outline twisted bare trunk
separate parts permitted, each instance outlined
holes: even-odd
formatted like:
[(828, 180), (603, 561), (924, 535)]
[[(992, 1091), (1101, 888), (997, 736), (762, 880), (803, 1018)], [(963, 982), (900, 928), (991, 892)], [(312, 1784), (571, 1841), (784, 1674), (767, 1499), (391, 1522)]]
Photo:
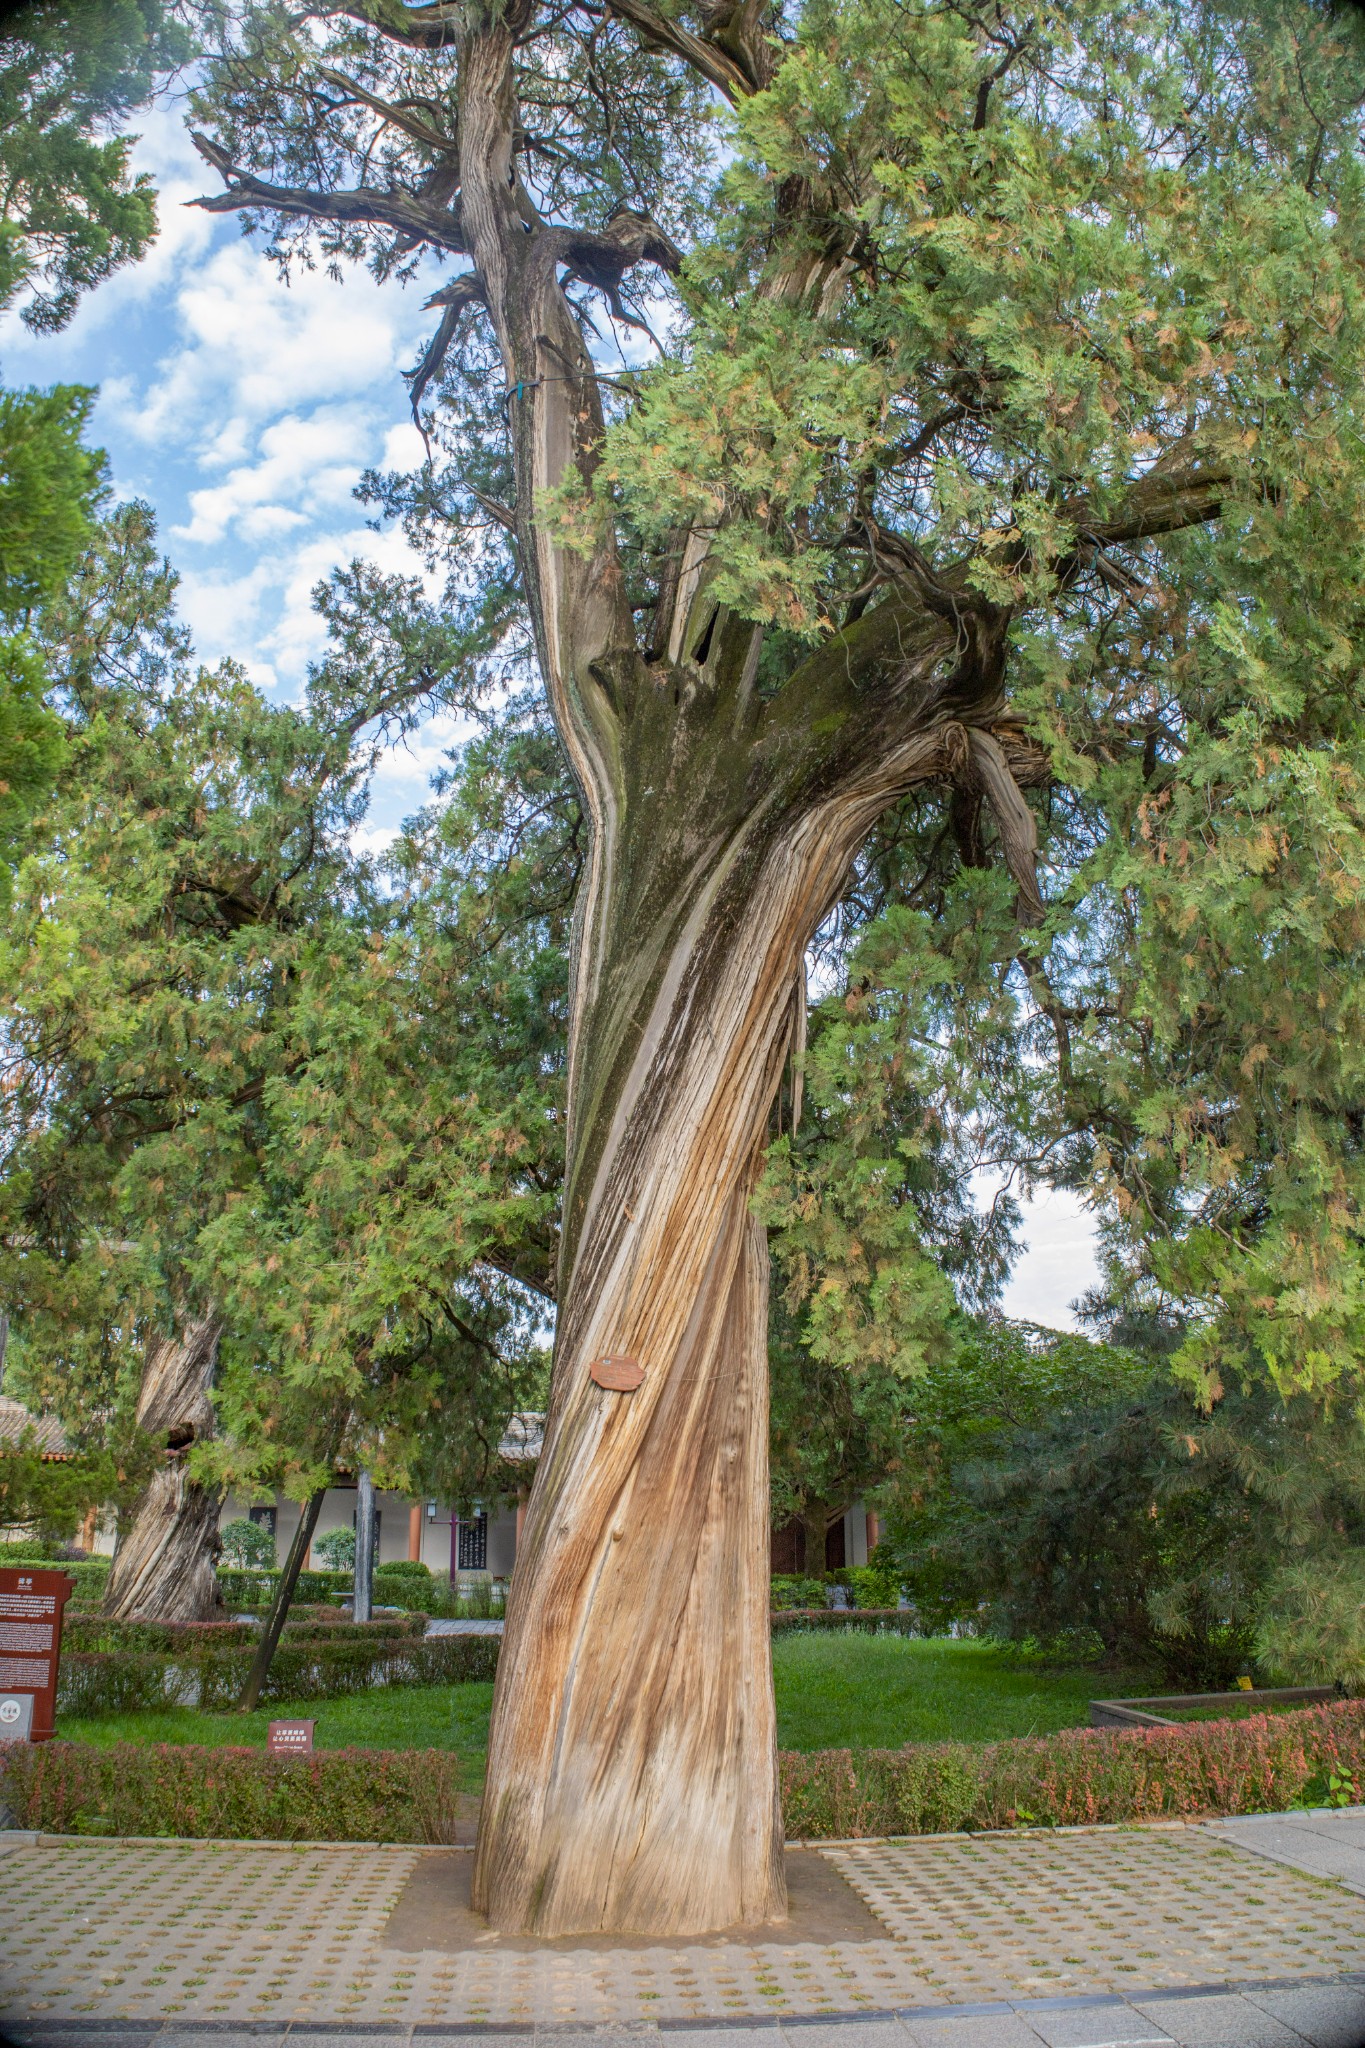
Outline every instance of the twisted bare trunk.
[[(858, 754), (831, 793), (825, 775), (788, 771), (799, 744), (764, 746), (765, 708), (713, 685), (646, 708), (613, 800), (612, 853), (583, 912), (586, 933), (577, 999), (565, 1261), (550, 1419), (514, 1580), (493, 1716), (474, 1896), (496, 1925), (553, 1934), (605, 1928), (670, 1935), (785, 1917), (769, 1636), (767, 1250), (750, 1205), (771, 1109), (790, 1044), (806, 942), (843, 881), (850, 856), (890, 795), (938, 761), (936, 733)], [(927, 634), (918, 651), (922, 680), (943, 660), (947, 637)]]
[[(549, 700), (583, 794), (592, 847), (576, 923), (569, 1047), (569, 1134), (558, 1327), (550, 1416), (515, 1573), (495, 1698), (473, 1897), (496, 1926), (550, 1935), (606, 1929), (673, 1935), (786, 1917), (768, 1623), (767, 1253), (749, 1204), (801, 993), (804, 950), (874, 819), (906, 786), (944, 767), (942, 673), (961, 661), (965, 630), (957, 617), (887, 603), (797, 670), (772, 702), (757, 687), (761, 632), (714, 601), (707, 540), (685, 535), (644, 651), (611, 535), (588, 557), (561, 548), (537, 512), (540, 493), (573, 470), (590, 477), (603, 433), (596, 373), (561, 280), (565, 270), (607, 279), (641, 260), (672, 262), (666, 239), (637, 216), (619, 213), (598, 237), (543, 225), (518, 179), (511, 57), (520, 8), (464, 35), (460, 48), (461, 218), (507, 377), (520, 551)], [(784, 295), (822, 289), (824, 257), (801, 249), (775, 287)]]
[(214, 1432), (214, 1411), (208, 1394), (215, 1374), (221, 1325), (211, 1317), (187, 1323), (179, 1337), (156, 1336), (148, 1343), (137, 1412), (138, 1427), (164, 1444), (164, 1457), (126, 1532), (121, 1532), (102, 1607), (110, 1618), (183, 1622), (210, 1619), (223, 1609), (215, 1569), (219, 1547), (218, 1524), (223, 1495), (219, 1489), (207, 1487), (190, 1477), (188, 1459), (191, 1446)]

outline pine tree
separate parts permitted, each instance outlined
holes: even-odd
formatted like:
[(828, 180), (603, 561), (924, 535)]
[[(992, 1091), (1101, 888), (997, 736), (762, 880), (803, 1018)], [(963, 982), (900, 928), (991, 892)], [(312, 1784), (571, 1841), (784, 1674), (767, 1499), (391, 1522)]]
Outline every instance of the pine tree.
[[(281, 1154), (297, 1159), (297, 1129), (271, 1130), (269, 1110), (332, 1058), (337, 1082), (367, 1031), (383, 1098), (392, 989), (404, 986), (372, 939), (386, 917), (384, 890), (352, 844), (377, 759), (461, 679), (467, 651), (456, 634), (433, 631), (416, 589), (358, 569), (338, 576), (326, 599), (335, 650), (315, 671), (304, 712), (270, 707), (232, 664), (201, 669), (174, 614), (175, 577), (158, 557), (147, 509), (130, 505), (105, 524), (66, 595), (43, 613), (41, 651), (65, 746), (56, 786), (38, 816), (0, 957), (6, 1024), (0, 1287), (27, 1333), (34, 1390), (61, 1405), (126, 1412), (159, 1441), (163, 1464), (120, 1544), (107, 1598), (113, 1610), (189, 1619), (217, 1601), (212, 1565), (226, 1453), (209, 1449), (235, 1244), (222, 1219), (237, 1210), (261, 1232), (237, 1258), (267, 1274)], [(318, 1372), (294, 1404), (310, 1425), (253, 1456), (268, 1477), (306, 1472), (347, 1452), (354, 1358), (339, 1379)], [(348, 1333), (372, 1350), (397, 1297), (362, 1294), (351, 1303)], [(271, 1282), (271, 1312), (304, 1317), (312, 1274), (305, 1257), (287, 1295)], [(314, 1165), (313, 1212), (331, 1166)], [(438, 1233), (446, 1272), (455, 1271), (447, 1234)], [(206, 1247), (218, 1224), (222, 1265)]]
[[(7, 12), (0, 26), (0, 311), (18, 305), (23, 321), (37, 332), (53, 332), (69, 322), (81, 294), (144, 253), (155, 233), (155, 198), (148, 175), (130, 171), (130, 135), (100, 135), (119, 126), (190, 49), (189, 38), (156, 0), (42, 0)], [(83, 442), (93, 392), (61, 386), (49, 392), (0, 392), (0, 911), (7, 905), (10, 865), (20, 852), (26, 823), (55, 778), (61, 753), (61, 726), (43, 700), (47, 681), (28, 626), (32, 612), (60, 590), (88, 539), (103, 485), (104, 459)]]

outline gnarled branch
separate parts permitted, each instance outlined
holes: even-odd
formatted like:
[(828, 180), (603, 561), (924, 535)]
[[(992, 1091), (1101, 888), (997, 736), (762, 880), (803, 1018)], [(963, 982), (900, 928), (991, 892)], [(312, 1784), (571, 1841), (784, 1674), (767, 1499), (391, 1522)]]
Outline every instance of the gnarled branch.
[(756, 86), (744, 66), (715, 43), (697, 36), (678, 22), (658, 13), (643, 0), (607, 0), (608, 11), (635, 27), (648, 43), (678, 55), (732, 102), (751, 95)]
[(440, 370), (463, 317), (473, 305), (486, 305), (486, 295), (477, 274), (469, 273), (456, 279), (426, 301), (424, 309), (443, 307), (443, 315), (436, 333), (412, 371), (405, 373), (410, 389), (410, 400), (413, 418), (420, 428), (418, 408), (423, 394)]
[(1122, 505), (1108, 517), (1096, 517), (1085, 501), (1065, 501), (1059, 509), (1061, 516), (1075, 525), (1080, 540), (1100, 549), (1166, 534), (1219, 517), (1223, 497), (1233, 477), (1225, 464), (1200, 461), (1197, 456), (1176, 467), (1171, 460), (1183, 451), (1171, 450), (1142, 478), (1131, 486)]
[(319, 66), (319, 76), (349, 97), (363, 104), (378, 114), (383, 121), (399, 129), (421, 145), (443, 154), (458, 154), (458, 142), (437, 130), (411, 113), (408, 108), (388, 102), (373, 94), (343, 73), (325, 66)]
[(969, 727), (966, 734), (971, 778), (981, 788), (995, 818), (1006, 862), (1019, 888), (1019, 912), (1022, 922), (1035, 923), (1042, 919), (1045, 908), (1038, 886), (1036, 867), (1037, 839), (1034, 817), (1024, 799), (1001, 746), (989, 732)]
[(235, 166), (227, 154), (202, 133), (191, 132), (195, 148), (221, 175), (229, 189), (220, 195), (198, 198), (188, 203), (211, 213), (225, 213), (252, 207), (267, 208), (288, 215), (362, 224), (386, 225), (459, 254), (469, 253), (457, 216), (408, 194), (361, 188), (333, 193), (270, 184)]
[(454, 47), (467, 10), (461, 4), (449, 4), (449, 0), (434, 0), (434, 4), (416, 7), (404, 4), (404, 0), (343, 0), (343, 4), (318, 8), (317, 12), (351, 18), (377, 30), (390, 40), (418, 49), (431, 50)]

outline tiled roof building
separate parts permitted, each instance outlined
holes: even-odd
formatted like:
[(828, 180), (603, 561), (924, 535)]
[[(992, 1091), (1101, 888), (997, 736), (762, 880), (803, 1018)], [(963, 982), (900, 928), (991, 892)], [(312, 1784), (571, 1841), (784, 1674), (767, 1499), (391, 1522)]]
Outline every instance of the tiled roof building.
[(20, 1403), (0, 1392), (0, 1444), (19, 1444), (29, 1430), (46, 1459), (63, 1459), (70, 1455), (65, 1433), (58, 1419), (52, 1415), (35, 1415)]

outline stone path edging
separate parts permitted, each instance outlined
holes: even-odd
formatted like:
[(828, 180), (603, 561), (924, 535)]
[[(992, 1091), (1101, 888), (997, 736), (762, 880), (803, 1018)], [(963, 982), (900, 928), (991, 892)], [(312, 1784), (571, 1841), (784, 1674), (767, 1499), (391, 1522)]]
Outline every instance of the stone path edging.
[[(1223, 1824), (1226, 1820), (1282, 1818), (1280, 1814), (1246, 1816), (1202, 1816), (1138, 1820), (1120, 1823), (1098, 1823), (955, 1831), (933, 1834), (839, 1838), (819, 1837), (786, 1839), (784, 1849), (828, 1851), (929, 1843), (1111, 1834), (1141, 1831), (1172, 1831)], [(101, 1843), (113, 1846), (140, 1847), (150, 1845), (182, 1846), (198, 1844), (248, 1849), (328, 1851), (397, 1850), (423, 1852), (435, 1849), (472, 1852), (468, 1843), (382, 1842), (361, 1839), (193, 1837), (87, 1834), (68, 1834), (39, 1830), (0, 1829), (0, 1847)]]
[(657, 2022), (631, 2026), (585, 2027), (582, 2022), (411, 2023), (383, 2021), (360, 2024), (325, 2020), (233, 2022), (68, 2020), (23, 2022), (10, 2039), (16, 2048), (195, 2048), (195, 2044), (259, 2042), (287, 2048), (294, 2042), (329, 2042), (332, 2048), (360, 2048), (372, 2041), (418, 2048), (471, 2048), (485, 2040), (539, 2048), (571, 2042), (578, 2048), (662, 2048), (673, 2039), (755, 2044), (814, 2043), (827, 2048), (975, 2048), (1004, 2041), (1012, 2048), (1206, 2048), (1209, 2042), (1236, 2043), (1241, 2048), (1358, 2048), (1365, 2011), (1365, 1972), (1308, 1980), (1264, 1980), (1237, 1987), (1215, 1985), (1025, 2001), (1019, 2000), (807, 2019), (793, 2016)]

